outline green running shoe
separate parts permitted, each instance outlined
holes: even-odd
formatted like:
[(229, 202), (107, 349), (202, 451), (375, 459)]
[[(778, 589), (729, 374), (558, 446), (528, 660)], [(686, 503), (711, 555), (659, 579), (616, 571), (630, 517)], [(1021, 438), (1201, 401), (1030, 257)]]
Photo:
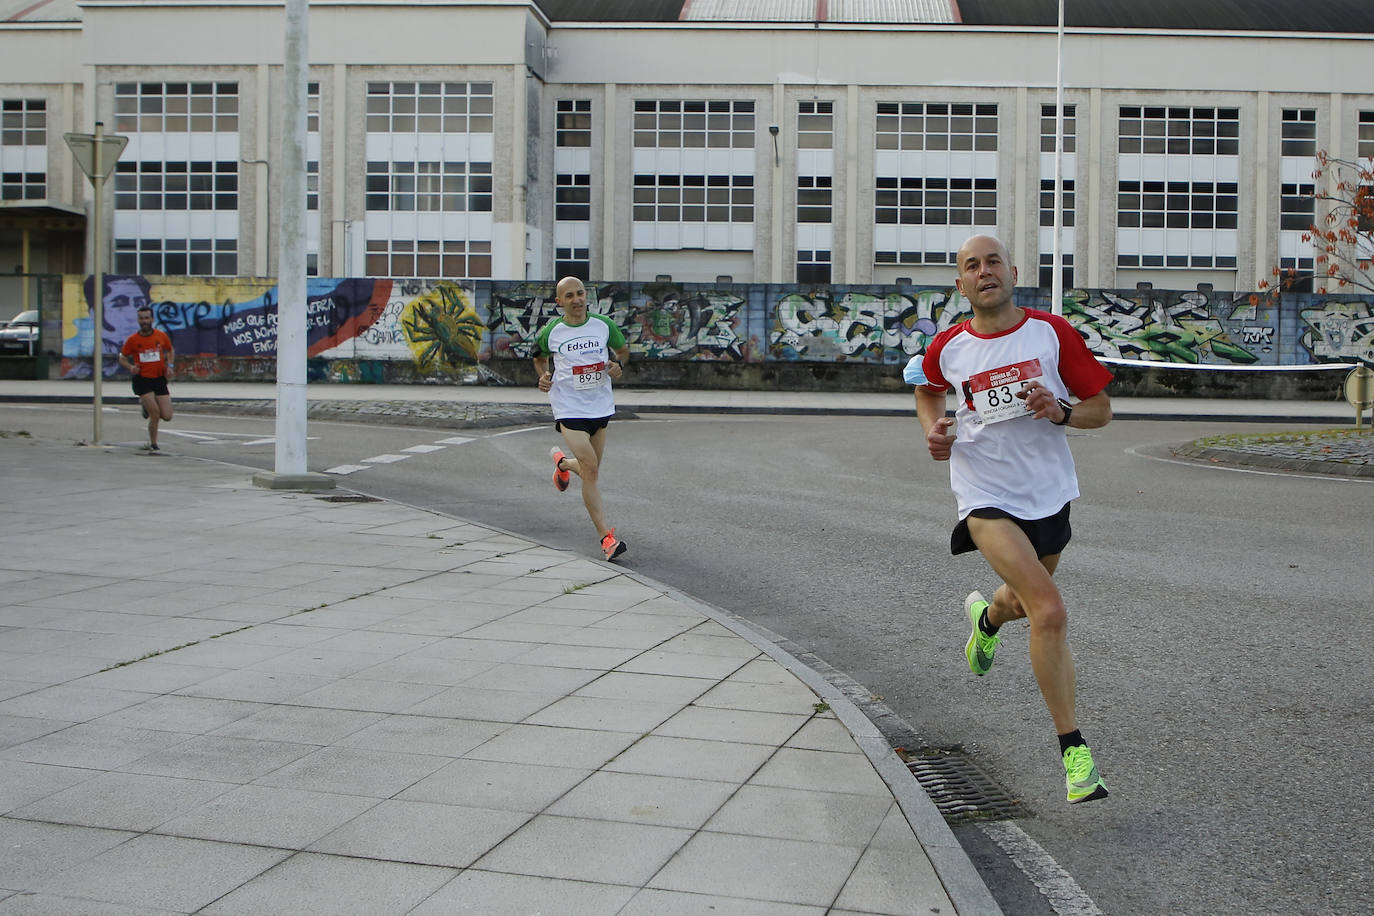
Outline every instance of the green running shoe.
[(966, 657), (971, 671), (978, 676), (985, 675), (992, 665), (995, 651), (1000, 641), (1000, 636), (988, 636), (983, 633), (979, 625), (979, 620), (988, 603), (977, 590), (967, 596), (965, 603), (965, 610), (971, 621), (971, 632), (966, 645)]
[(1069, 803), (1075, 804), (1107, 797), (1108, 790), (1094, 763), (1090, 749), (1085, 745), (1076, 745), (1064, 751), (1063, 760), (1066, 771), (1067, 799)]

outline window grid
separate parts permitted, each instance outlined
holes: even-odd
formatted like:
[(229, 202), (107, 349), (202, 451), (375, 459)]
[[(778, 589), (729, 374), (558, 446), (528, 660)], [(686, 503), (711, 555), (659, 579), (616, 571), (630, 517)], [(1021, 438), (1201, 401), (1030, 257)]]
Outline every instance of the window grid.
[[(1126, 229), (1173, 229), (1236, 230), (1238, 214), (1237, 184), (1233, 182), (1119, 182), (1118, 227)], [(1135, 253), (1118, 253), (1118, 267), (1235, 268), (1235, 256), (1216, 256), (1209, 254), (1184, 254), (1151, 255)]]
[(797, 222), (802, 223), (831, 223), (833, 216), (833, 179), (829, 176), (799, 176), (797, 195)]
[(1239, 155), (1239, 111), (1235, 108), (1121, 106), (1119, 114), (1119, 152), (1125, 154), (1146, 154)]
[[(1053, 289), (1053, 253), (1040, 253), (1038, 282), (1041, 289)], [(1071, 289), (1074, 285), (1073, 254), (1064, 251), (1061, 255), (1061, 275), (1064, 289)]]
[(962, 104), (907, 102), (878, 102), (877, 108), (875, 143), (878, 150), (973, 151), (996, 151), (998, 147), (997, 105), (993, 104)]
[(730, 223), (752, 223), (754, 216), (754, 179), (752, 175), (666, 175), (638, 174), (634, 177), (633, 196), (633, 220), (637, 222)]
[(366, 270), (369, 277), (461, 278), (490, 278), (492, 269), (491, 246), (490, 241), (432, 240), (403, 240), (369, 239), (366, 244)]
[(638, 149), (687, 149), (700, 148), (723, 149), (753, 149), (755, 145), (755, 104), (753, 100), (635, 100), (633, 144)]
[(813, 284), (830, 284), (832, 275), (832, 253), (827, 250), (798, 250), (796, 254), (797, 270), (797, 278), (795, 282)]
[(233, 276), (237, 274), (237, 239), (171, 239), (149, 238), (135, 239), (121, 238), (115, 240), (114, 263), (113, 268), (115, 273), (175, 276)]
[(46, 198), (46, 174), (42, 172), (7, 172), (0, 173), (0, 200), (41, 200)]
[(798, 126), (797, 143), (799, 149), (833, 149), (834, 131), (833, 102), (829, 101), (813, 100), (815, 101), (800, 101), (798, 105)]
[(1280, 229), (1302, 232), (1309, 231), (1315, 220), (1315, 184), (1286, 183), (1281, 186)]
[(590, 174), (558, 174), (556, 178), (555, 197), (555, 219), (561, 221), (589, 221), (591, 195)]
[(1361, 159), (1374, 157), (1374, 111), (1361, 111), (1358, 116), (1357, 153), (1357, 157)]
[(586, 283), (590, 281), (590, 257), (588, 248), (556, 248), (555, 255), (555, 277), (562, 278), (568, 276), (574, 276)]
[(116, 209), (127, 211), (187, 212), (192, 211), (236, 211), (238, 207), (238, 163), (234, 161), (199, 161), (183, 162), (141, 161), (117, 162), (114, 178)]
[(1281, 155), (1287, 157), (1314, 157), (1317, 151), (1316, 134), (1316, 109), (1283, 109), (1281, 124)]
[(115, 131), (122, 133), (191, 133), (236, 132), (238, 128), (239, 100), (237, 82), (124, 82), (115, 84)]
[(0, 146), (11, 147), (33, 146), (46, 148), (47, 140), (46, 101), (42, 99), (4, 99), (0, 104)]
[(996, 222), (997, 196), (996, 180), (991, 178), (970, 179), (920, 178), (916, 177), (888, 178), (879, 177), (876, 181), (875, 199), (876, 221), (880, 224), (923, 225), (994, 226)]
[(365, 207), (369, 211), (412, 212), (488, 212), (492, 209), (492, 164), (488, 162), (440, 162), (430, 161), (406, 162), (369, 161), (367, 165)]
[[(1040, 226), (1052, 228), (1054, 224), (1055, 208), (1055, 183), (1053, 179), (1042, 179), (1040, 193)], [(1062, 228), (1072, 228), (1075, 224), (1075, 208), (1076, 204), (1075, 181), (1070, 179), (1062, 179), (1063, 215)]]
[(562, 99), (557, 101), (555, 132), (555, 145), (560, 148), (587, 148), (591, 146), (591, 100), (572, 100)]
[(366, 131), (370, 133), (390, 134), (443, 133), (491, 133), (493, 129), (494, 96), (492, 82), (368, 82), (366, 105)]
[[(1053, 154), (1055, 150), (1055, 106), (1051, 104), (1042, 104), (1041, 109), (1040, 129), (1041, 135), (1041, 152)], [(1076, 153), (1076, 105), (1064, 105), (1062, 121), (1063, 127), (1063, 153)]]

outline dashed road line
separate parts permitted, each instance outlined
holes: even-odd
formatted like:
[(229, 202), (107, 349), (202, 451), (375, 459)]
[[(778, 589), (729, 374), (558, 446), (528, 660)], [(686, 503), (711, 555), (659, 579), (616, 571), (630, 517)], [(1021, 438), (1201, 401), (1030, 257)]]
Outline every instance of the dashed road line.
[(421, 444), (401, 449), (401, 452), (423, 454), (443, 450), (445, 446), (439, 445), (429, 445)]
[(393, 463), (405, 460), (411, 456), (407, 455), (389, 454), (389, 453), (366, 458), (361, 460), (370, 464), (386, 464)]
[(1007, 820), (982, 824), (982, 831), (1000, 847), (1047, 900), (1058, 916), (1103, 916), (1102, 912), (1071, 876), (1033, 839), (1014, 823)]

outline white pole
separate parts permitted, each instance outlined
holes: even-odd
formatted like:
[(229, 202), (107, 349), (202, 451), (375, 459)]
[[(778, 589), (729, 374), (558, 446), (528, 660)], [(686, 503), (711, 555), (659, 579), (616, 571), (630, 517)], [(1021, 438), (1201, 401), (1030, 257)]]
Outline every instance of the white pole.
[(1063, 315), (1063, 289), (1061, 241), (1063, 220), (1063, 187), (1062, 164), (1064, 140), (1063, 133), (1063, 48), (1064, 26), (1064, 0), (1059, 0), (1058, 7), (1056, 87), (1055, 106), (1055, 157), (1054, 180), (1054, 208), (1051, 305), (1053, 314)]
[(303, 475), (307, 470), (306, 381), (307, 323), (305, 233), (306, 189), (307, 35), (308, 0), (286, 0), (285, 50), (283, 75), (281, 227), (278, 237), (277, 407), (275, 455), (275, 470), (278, 475)]
[(103, 380), (103, 262), (102, 215), (104, 172), (104, 165), (102, 161), (103, 145), (103, 122), (97, 121), (94, 126), (94, 138), (92, 154), (94, 200), (92, 214), (94, 222), (93, 241), (93, 351), (93, 445), (98, 446), (102, 444)]

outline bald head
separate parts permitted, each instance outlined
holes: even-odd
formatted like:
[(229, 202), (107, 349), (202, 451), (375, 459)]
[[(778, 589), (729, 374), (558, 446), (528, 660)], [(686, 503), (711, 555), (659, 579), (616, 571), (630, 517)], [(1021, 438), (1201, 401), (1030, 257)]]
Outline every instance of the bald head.
[(1012, 297), (1017, 277), (1005, 244), (993, 235), (975, 235), (966, 240), (960, 248), (957, 257), (958, 270), (956, 286), (975, 312), (1012, 307)]
[(555, 298), (566, 320), (575, 325), (579, 324), (586, 319), (587, 311), (587, 292), (584, 285), (580, 279), (574, 276), (562, 278), (556, 285)]

